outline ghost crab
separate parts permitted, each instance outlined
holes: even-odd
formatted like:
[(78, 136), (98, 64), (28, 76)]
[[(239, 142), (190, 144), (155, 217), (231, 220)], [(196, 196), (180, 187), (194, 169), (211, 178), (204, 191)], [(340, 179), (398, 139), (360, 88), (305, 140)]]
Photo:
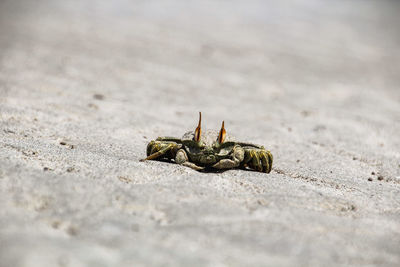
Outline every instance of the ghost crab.
[(201, 125), (201, 113), (200, 111), (198, 125), (194, 132), (192, 131), (185, 133), (181, 139), (172, 137), (160, 137), (150, 142), (147, 146), (147, 157), (141, 161), (149, 160), (164, 159), (173, 160), (177, 163), (194, 169), (200, 171), (206, 168), (222, 169), (243, 168), (241, 169), (249, 168), (257, 171), (269, 173), (272, 167), (273, 159), (272, 153), (261, 146), (249, 143), (239, 142), (234, 141), (233, 137), (227, 135), (224, 126), (224, 120), (222, 126), (219, 132), (209, 130), (202, 134)]

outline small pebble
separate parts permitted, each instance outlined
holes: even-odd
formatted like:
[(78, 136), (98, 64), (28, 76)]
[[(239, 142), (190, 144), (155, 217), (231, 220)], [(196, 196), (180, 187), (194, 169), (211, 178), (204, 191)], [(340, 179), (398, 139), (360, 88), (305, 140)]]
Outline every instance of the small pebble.
[(58, 229), (61, 223), (59, 222), (61, 221), (56, 221), (58, 220), (54, 221), (53, 221), (51, 225), (54, 229)]
[(99, 100), (103, 100), (104, 99), (104, 95), (100, 94), (95, 94), (94, 93), (93, 98)]
[(78, 233), (78, 229), (75, 227), (74, 226), (70, 226), (67, 230), (67, 233), (72, 236), (76, 236)]
[(98, 109), (98, 106), (96, 104), (90, 103), (89, 102), (88, 107), (95, 109)]
[(380, 177), (379, 175), (377, 179), (380, 181), (384, 179), (384, 177), (380, 175)]
[(374, 180), (370, 177), (369, 179), (368, 177), (368, 181), (372, 181)]
[(375, 172), (371, 172), (371, 175), (375, 175)]

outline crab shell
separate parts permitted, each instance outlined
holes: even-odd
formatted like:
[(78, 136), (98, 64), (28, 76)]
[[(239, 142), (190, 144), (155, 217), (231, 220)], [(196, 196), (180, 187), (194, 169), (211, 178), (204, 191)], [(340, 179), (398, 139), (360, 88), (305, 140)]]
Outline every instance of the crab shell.
[(194, 141), (195, 132), (191, 131), (184, 134), (182, 138), (182, 144), (191, 162), (205, 166), (211, 165), (216, 163), (222, 159), (229, 158), (229, 156), (233, 151), (236, 144), (234, 137), (226, 135), (223, 143), (219, 144), (217, 140), (218, 138), (218, 131), (212, 130), (207, 130), (201, 134), (201, 137), (199, 142)]

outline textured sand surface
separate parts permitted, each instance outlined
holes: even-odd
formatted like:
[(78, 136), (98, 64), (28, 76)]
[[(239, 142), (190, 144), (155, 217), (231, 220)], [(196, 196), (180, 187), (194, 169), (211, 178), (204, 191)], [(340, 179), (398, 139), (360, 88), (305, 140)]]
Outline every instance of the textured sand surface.
[[(400, 34), (400, 4), (394, 1), (226, 1), (0, 1), (0, 266), (97, 266), (396, 266), (400, 265)], [(223, 119), (228, 132), (241, 140), (265, 145), (275, 155), (274, 170), (268, 175), (252, 171), (232, 170), (221, 173), (200, 173), (185, 167), (163, 162), (139, 162), (145, 155), (145, 147), (150, 140), (163, 135), (179, 137), (196, 126), (198, 111), (203, 112), (203, 127), (218, 130)]]

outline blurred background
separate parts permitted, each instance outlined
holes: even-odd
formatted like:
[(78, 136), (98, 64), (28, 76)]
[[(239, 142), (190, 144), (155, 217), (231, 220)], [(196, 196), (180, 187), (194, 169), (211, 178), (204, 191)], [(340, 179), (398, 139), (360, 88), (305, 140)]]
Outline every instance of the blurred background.
[[(400, 261), (399, 238), (400, 130), (400, 1), (385, 0), (187, 1), (116, 1), (0, 0), (0, 179), (0, 266), (132, 266), (164, 265), (183, 266), (235, 266), (262, 265), (269, 261), (273, 266), (292, 265), (397, 265)], [(138, 163), (144, 157), (146, 144), (158, 136), (178, 136), (196, 127), (199, 111), (203, 111), (203, 128), (218, 129), (224, 119), (227, 131), (241, 140), (265, 145), (275, 156), (274, 170), (267, 178), (255, 172), (229, 171), (222, 174), (202, 174), (177, 166), (158, 162)]]

